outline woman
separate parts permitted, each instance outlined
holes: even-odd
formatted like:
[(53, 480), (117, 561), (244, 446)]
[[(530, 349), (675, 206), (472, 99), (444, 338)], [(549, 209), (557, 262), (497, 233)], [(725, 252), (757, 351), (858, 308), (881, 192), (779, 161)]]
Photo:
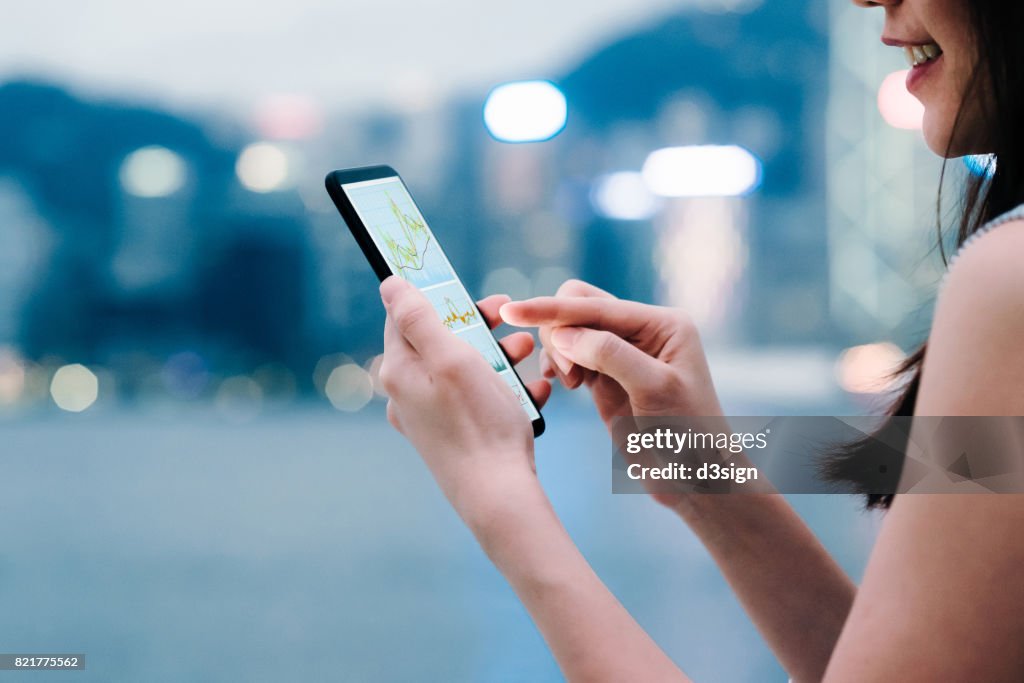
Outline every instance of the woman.
[[(764, 637), (794, 681), (1024, 681), (1024, 500), (1012, 495), (903, 495), (891, 503), (860, 587), (850, 582), (780, 495), (717, 495), (657, 494), (700, 537)], [(1017, 260), (1024, 252), (1024, 221), (1005, 214), (1024, 202), (1024, 76), (1017, 44), (1024, 27), (1022, 3), (999, 0), (857, 0), (859, 5), (885, 8), (884, 44), (904, 50), (914, 65), (907, 85), (925, 106), (924, 135), (931, 150), (946, 158), (991, 152), (998, 161), (993, 175), (968, 189), (959, 241), (979, 235), (959, 251), (939, 296), (928, 344), (904, 369), (910, 379), (893, 412), (910, 415), (1024, 415), (1024, 272)], [(417, 447), (446, 496), (526, 605), (569, 680), (687, 680), (601, 583), (562, 528), (536, 478), (530, 427), (514, 396), (468, 345), (452, 340), (422, 295), (394, 276), (380, 287), (388, 314), (381, 379), (390, 396), (388, 418)], [(512, 303), (498, 296), (480, 302), (489, 322), (539, 327), (544, 374), (572, 388), (587, 385), (606, 424), (616, 415), (722, 415), (698, 336), (684, 312), (620, 300), (586, 283), (570, 280), (553, 296)], [(530, 334), (520, 331), (503, 340), (509, 355), (518, 362), (532, 351)], [(548, 399), (550, 385), (543, 379), (528, 387), (540, 403)]]

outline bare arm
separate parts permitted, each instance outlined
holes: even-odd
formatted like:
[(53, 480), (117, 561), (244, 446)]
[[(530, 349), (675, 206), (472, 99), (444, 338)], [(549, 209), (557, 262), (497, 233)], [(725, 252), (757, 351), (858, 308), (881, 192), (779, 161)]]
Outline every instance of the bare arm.
[(784, 498), (777, 494), (750, 494), (724, 495), (692, 494), (679, 501), (674, 508), (687, 525), (695, 532), (719, 567), (753, 622), (794, 682), (821, 681), (857, 591), (854, 585)]
[[(1024, 544), (1018, 543), (1024, 523), (1024, 496), (909, 495), (901, 497), (888, 516), (861, 589), (858, 593), (781, 497), (704, 496), (687, 498), (675, 509), (707, 546), (751, 617), (795, 681), (819, 680), (827, 663), (830, 680), (1021, 680), (1020, 658), (1001, 656), (1001, 652), (1020, 652), (1023, 593), (1005, 586), (1024, 561)], [(1019, 343), (1024, 334), (1024, 278), (1015, 262), (1024, 252), (1024, 223), (1004, 225), (965, 252), (951, 275), (938, 308), (917, 406), (918, 415), (1024, 415), (1024, 364)], [(856, 594), (856, 603), (832, 663), (828, 661)], [(978, 654), (984, 650), (996, 652), (994, 658)], [(993, 639), (987, 647), (981, 633)]]
[[(975, 680), (994, 683), (1024, 680), (1024, 584), (1019, 577), (1024, 558), (1024, 494), (908, 494), (897, 497), (873, 552), (863, 582), (825, 677), (828, 682)], [(1024, 275), (1015, 262), (1024, 251), (1024, 223), (1008, 223), (971, 246), (958, 261), (940, 298), (924, 367), (916, 414), (921, 415), (1024, 415), (1024, 361), (1019, 340), (1024, 336)]]
[(520, 482), (504, 480), (495, 495), (504, 499), (499, 510), (490, 511), (496, 497), (487, 495), (464, 507), (464, 517), (492, 561), (508, 580), (540, 630), (566, 678), (571, 681), (689, 681), (686, 677), (637, 623), (599, 579), (567, 534), (536, 479), (525, 477)]
[[(713, 495), (657, 493), (655, 497), (679, 514), (706, 546), (762, 635), (795, 681), (820, 681), (853, 600), (855, 587), (780, 494)], [(547, 377), (558, 377), (568, 389), (587, 384), (600, 414), (612, 432), (611, 420), (617, 415), (722, 415), (697, 333), (683, 312), (621, 300), (587, 283), (572, 280), (563, 285), (556, 297), (545, 297), (504, 305), (501, 313), (514, 324), (539, 326), (546, 353), (554, 362), (542, 362)], [(584, 329), (571, 346), (555, 344), (558, 328)]]
[[(447, 331), (423, 295), (393, 276), (380, 287), (388, 312), (381, 380), (389, 394), (388, 419), (412, 441), (445, 494), (517, 593), (546, 640), (567, 679), (574, 681), (684, 681), (688, 680), (633, 619), (596, 576), (558, 520), (537, 479), (533, 459), (532, 429), (517, 399), (476, 350)], [(533, 339), (521, 332), (502, 341), (514, 363), (531, 353)], [(491, 325), (497, 325), (494, 300), (481, 302), (481, 309)], [(546, 398), (546, 382), (530, 385), (535, 397)]]

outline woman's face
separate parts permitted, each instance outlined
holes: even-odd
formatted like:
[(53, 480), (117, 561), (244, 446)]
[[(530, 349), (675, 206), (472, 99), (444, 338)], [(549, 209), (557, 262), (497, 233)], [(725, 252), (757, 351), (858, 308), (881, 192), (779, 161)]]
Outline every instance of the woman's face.
[(903, 50), (910, 66), (907, 88), (924, 106), (923, 135), (930, 149), (940, 155), (955, 156), (985, 152), (984, 127), (981, 123), (981, 108), (977, 102), (967, 102), (954, 139), (950, 140), (959, 107), (972, 73), (976, 58), (966, 3), (972, 0), (854, 0), (855, 4), (865, 7), (884, 7), (886, 15), (882, 39), (885, 44)]

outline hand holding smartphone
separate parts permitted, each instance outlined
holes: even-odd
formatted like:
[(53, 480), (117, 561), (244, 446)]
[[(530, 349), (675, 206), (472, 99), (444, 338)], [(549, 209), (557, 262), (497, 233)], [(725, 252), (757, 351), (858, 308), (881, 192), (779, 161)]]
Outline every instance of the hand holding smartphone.
[(473, 298), (468, 293), (397, 172), (388, 165), (332, 171), (325, 180), (327, 190), (374, 271), (382, 281), (392, 275), (398, 275), (417, 287), (428, 299), (446, 327), (475, 347), (509, 386), (531, 420), (535, 437), (544, 432), (544, 419), (508, 357), (491, 332)]

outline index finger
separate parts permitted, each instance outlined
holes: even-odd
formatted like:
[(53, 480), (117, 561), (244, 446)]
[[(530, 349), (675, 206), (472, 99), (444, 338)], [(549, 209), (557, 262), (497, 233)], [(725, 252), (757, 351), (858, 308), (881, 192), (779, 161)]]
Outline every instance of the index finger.
[(496, 294), (487, 297), (477, 302), (477, 306), (482, 314), (489, 327), (493, 330), (503, 322), (499, 312), (501, 306), (511, 300), (510, 296), (503, 294)]
[(592, 297), (536, 297), (531, 299), (508, 303), (501, 307), (500, 312), (504, 321), (514, 326), (577, 326), (609, 331), (623, 337), (633, 336), (649, 324), (655, 312), (648, 309), (657, 308), (644, 304), (623, 300)]

